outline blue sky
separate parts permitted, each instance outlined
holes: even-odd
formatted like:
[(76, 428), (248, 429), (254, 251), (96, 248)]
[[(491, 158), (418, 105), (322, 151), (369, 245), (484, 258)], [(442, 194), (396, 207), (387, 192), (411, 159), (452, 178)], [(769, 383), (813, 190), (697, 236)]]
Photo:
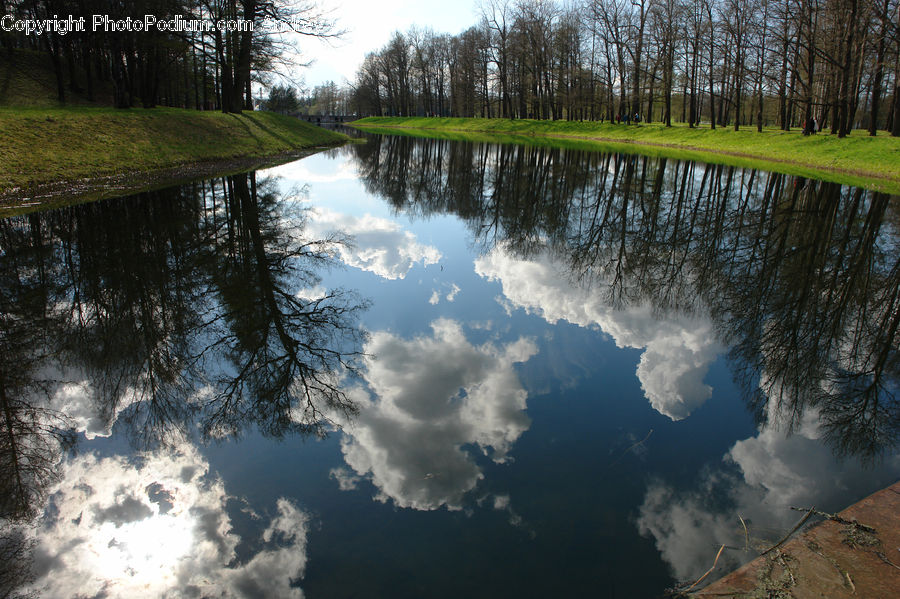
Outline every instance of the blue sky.
[(331, 10), (340, 27), (348, 31), (342, 40), (327, 42), (304, 38), (300, 40), (300, 47), (304, 60), (314, 59), (314, 64), (300, 73), (294, 73), (293, 77), (302, 76), (309, 88), (329, 80), (342, 84), (345, 78), (352, 81), (359, 66), (367, 53), (380, 48), (387, 43), (394, 30), (406, 31), (413, 25), (432, 29), (437, 32), (455, 34), (476, 23), (478, 0), (462, 0), (458, 2), (443, 0), (331, 0), (322, 4), (323, 9)]

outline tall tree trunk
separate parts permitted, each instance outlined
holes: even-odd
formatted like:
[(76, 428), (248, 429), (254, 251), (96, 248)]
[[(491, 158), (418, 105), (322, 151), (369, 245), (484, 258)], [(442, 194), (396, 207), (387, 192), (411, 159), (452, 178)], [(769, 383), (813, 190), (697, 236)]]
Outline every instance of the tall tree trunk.
[(779, 84), (779, 127), (783, 130), (788, 130), (789, 126), (787, 116), (787, 91), (788, 51), (790, 47), (790, 43), (788, 35), (789, 21), (785, 17), (782, 32), (782, 38), (781, 51), (782, 57)]
[(849, 114), (850, 94), (851, 83), (850, 78), (853, 62), (854, 35), (858, 8), (858, 0), (848, 0), (850, 4), (849, 22), (844, 43), (844, 55), (841, 67), (841, 75), (838, 102), (838, 137), (842, 138), (849, 134), (852, 124), (853, 115)]
[(50, 55), (57, 85), (57, 95), (60, 103), (65, 103), (66, 99), (65, 89), (64, 76), (60, 54), (59, 42), (55, 33), (47, 32), (43, 35), (45, 35), (47, 49)]
[(892, 122), (890, 128), (891, 136), (900, 137), (900, 52), (897, 55), (894, 71), (894, 79), (893, 102), (891, 117)]
[(230, 51), (227, 52), (225, 46), (222, 34), (217, 28), (214, 32), (218, 66), (218, 91), (220, 108), (222, 112), (227, 113), (234, 112), (233, 103), (233, 74), (230, 64)]
[(710, 123), (711, 129), (716, 129), (716, 124), (715, 95), (714, 90), (714, 39), (713, 26), (714, 24), (708, 2), (706, 4), (710, 26), (709, 53), (709, 86), (710, 108)]
[(877, 125), (881, 98), (886, 46), (886, 40), (888, 24), (888, 11), (890, 7), (890, 0), (885, 0), (881, 8), (881, 24), (876, 52), (876, 58), (875, 73), (872, 86), (871, 109), (869, 128), (869, 136), (875, 136), (877, 132)]
[(743, 80), (743, 51), (741, 47), (741, 41), (737, 41), (735, 45), (737, 50), (735, 61), (735, 111), (734, 130), (738, 131), (740, 126), (742, 102)]

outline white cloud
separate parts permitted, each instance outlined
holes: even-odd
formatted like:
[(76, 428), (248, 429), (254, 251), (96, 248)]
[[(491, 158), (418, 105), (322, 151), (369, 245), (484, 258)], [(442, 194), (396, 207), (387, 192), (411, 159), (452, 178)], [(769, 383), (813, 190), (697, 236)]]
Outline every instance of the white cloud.
[[(714, 510), (707, 505), (703, 491), (682, 495), (677, 494), (671, 487), (659, 481), (654, 481), (648, 487), (637, 523), (638, 528), (641, 534), (655, 539), (655, 543), (663, 558), (671, 567), (676, 578), (683, 581), (699, 578), (712, 564), (721, 544), (742, 548), (745, 544), (742, 527), (737, 513), (724, 513)], [(725, 572), (753, 556), (729, 551), (724, 553), (717, 566), (720, 572)], [(750, 513), (745, 511), (740, 516), (752, 521)]]
[(89, 453), (69, 459), (63, 465), (60, 482), (50, 492), (49, 506), (41, 527), (29, 532), (35, 538), (35, 579), (30, 589), (47, 596), (161, 597), (215, 596), (220, 597), (302, 597), (301, 589), (291, 586), (291, 579), (301, 578), (305, 569), (307, 516), (285, 499), (277, 500), (277, 514), (260, 537), (262, 548), (245, 563), (234, 565), (235, 549), (241, 540), (233, 531), (225, 508), (228, 498), (222, 481), (211, 476), (208, 465), (192, 445), (184, 444), (177, 449), (143, 454), (134, 462), (119, 456), (101, 458)]
[[(448, 302), (453, 302), (460, 291), (460, 287), (454, 283), (448, 284), (444, 284), (444, 287), (450, 289), (443, 298)], [(441, 299), (441, 292), (438, 290), (433, 290), (429, 302), (432, 305), (437, 305)]]
[(110, 436), (118, 414), (139, 400), (137, 389), (143, 381), (139, 380), (125, 387), (115, 400), (114, 411), (105, 415), (96, 397), (97, 392), (83, 370), (55, 364), (44, 368), (38, 378), (49, 381), (59, 381), (48, 396), (36, 395), (30, 400), (40, 405), (45, 405), (65, 416), (69, 424), (76, 432), (83, 433), (87, 439)]
[(801, 421), (789, 435), (780, 424), (781, 420), (774, 402), (769, 402), (768, 424), (756, 436), (735, 443), (725, 458), (738, 466), (747, 484), (763, 491), (765, 503), (769, 505), (813, 505), (822, 506), (840, 504), (848, 490), (861, 489), (872, 484), (872, 479), (887, 476), (890, 483), (900, 475), (900, 454), (893, 455), (875, 468), (862, 467), (855, 459), (838, 459), (823, 441), (818, 410), (807, 408)]
[(316, 286), (299, 289), (294, 295), (299, 299), (313, 301), (320, 300), (328, 296), (329, 292), (327, 289), (320, 285), (314, 285)]
[(338, 483), (340, 490), (344, 491), (355, 490), (360, 482), (361, 477), (351, 472), (345, 468), (341, 467), (331, 469), (329, 473), (329, 477), (335, 479)]
[(358, 178), (356, 163), (352, 161), (322, 160), (303, 159), (276, 166), (259, 172), (260, 176), (266, 177), (270, 176), (282, 178), (304, 184), (311, 183), (333, 183), (344, 180), (354, 180)]
[(475, 261), (475, 270), (481, 277), (502, 282), (504, 303), (539, 315), (552, 324), (562, 320), (584, 327), (596, 326), (612, 337), (617, 346), (645, 349), (636, 371), (645, 395), (655, 409), (673, 420), (684, 419), (711, 396), (713, 390), (702, 381), (710, 365), (722, 350), (715, 340), (710, 320), (698, 317), (680, 316), (657, 317), (648, 305), (629, 306), (621, 310), (614, 309), (605, 302), (597, 291), (572, 285), (563, 275), (568, 270), (545, 253), (532, 260), (515, 259), (501, 246)]
[(512, 445), (531, 423), (525, 413), (527, 394), (520, 383), (512, 364), (526, 361), (538, 351), (533, 341), (521, 338), (500, 348), (489, 344), (475, 347), (468, 342), (459, 324), (442, 318), (432, 323), (433, 336), (404, 340), (385, 332), (375, 332), (364, 350), (369, 355), (364, 376), (375, 397), (371, 400), (363, 390), (355, 391), (361, 414), (345, 425), (342, 449), (347, 463), (359, 476), (369, 476), (379, 491), (378, 500), (391, 500), (398, 506), (427, 510), (440, 508), (459, 509), (464, 495), (476, 485), (483, 475), (471, 456), (463, 449), (463, 445), (475, 445), (497, 462), (504, 462)]
[[(531, 538), (535, 538), (536, 532), (530, 527), (526, 525), (522, 517), (512, 509), (510, 495), (494, 495), (492, 506), (494, 510), (507, 513), (509, 525), (524, 528), (528, 533)], [(480, 506), (484, 500), (488, 499), (487, 495), (476, 502)]]
[(333, 230), (352, 236), (353, 240), (352, 247), (339, 247), (340, 258), (347, 265), (374, 273), (386, 279), (403, 279), (415, 264), (421, 263), (425, 266), (436, 263), (441, 259), (441, 254), (436, 247), (420, 244), (412, 233), (402, 230), (400, 223), (366, 214), (361, 217), (336, 212), (318, 206), (310, 211), (310, 220), (307, 228), (309, 235), (323, 237)]
[(277, 502), (278, 514), (262, 535), (263, 542), (279, 544), (275, 548), (265, 549), (257, 553), (244, 565), (234, 568), (221, 569), (222, 583), (217, 591), (224, 597), (231, 591), (235, 597), (255, 598), (262, 597), (286, 597), (303, 598), (303, 593), (299, 588), (291, 586), (293, 580), (303, 577), (306, 564), (306, 541), (309, 517), (286, 499), (280, 498)]
[(50, 400), (50, 406), (68, 417), (76, 431), (84, 433), (87, 439), (93, 439), (97, 437), (108, 437), (111, 433), (112, 423), (100, 417), (92, 399), (95, 395), (89, 381), (85, 380), (80, 382), (62, 383), (53, 394)]

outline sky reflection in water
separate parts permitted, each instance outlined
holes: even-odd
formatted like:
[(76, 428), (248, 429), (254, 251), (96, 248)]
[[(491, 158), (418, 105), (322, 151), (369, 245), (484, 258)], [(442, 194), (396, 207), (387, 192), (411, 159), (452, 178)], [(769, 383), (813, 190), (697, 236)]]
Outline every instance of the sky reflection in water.
[[(16, 412), (76, 429), (81, 440), (57, 473), (32, 474), (30, 486), (4, 488), (5, 551), (15, 551), (33, 575), (8, 567), (4, 579), (50, 596), (349, 596), (358, 592), (395, 596), (531, 596), (550, 593), (649, 596), (706, 571), (719, 545), (743, 546), (742, 516), (758, 544), (777, 537), (795, 521), (790, 504), (837, 509), (897, 479), (896, 414), (897, 215), (886, 197), (833, 185), (723, 167), (555, 149), (377, 137), (364, 146), (352, 146), (258, 173), (4, 222), (3, 283), (10, 308), (4, 316), (4, 402), (16, 390)], [(51, 461), (67, 438), (43, 435), (34, 427), (4, 440), (5, 465), (15, 437)], [(727, 563), (743, 562), (753, 554), (732, 550)], [(13, 363), (34, 364), (13, 378)]]

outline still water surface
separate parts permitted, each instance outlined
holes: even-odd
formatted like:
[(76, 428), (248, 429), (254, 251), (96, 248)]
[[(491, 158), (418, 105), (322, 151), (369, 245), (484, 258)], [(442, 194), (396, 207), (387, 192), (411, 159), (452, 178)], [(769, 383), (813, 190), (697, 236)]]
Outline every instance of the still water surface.
[(791, 528), (798, 515), (790, 506), (837, 510), (900, 478), (897, 447), (900, 292), (897, 199), (857, 188), (729, 167), (575, 150), (372, 136), (369, 141), (262, 171), (0, 221), (0, 389), (3, 403), (1, 593), (16, 588), (50, 597), (544, 597), (549, 596), (654, 597), (705, 572), (724, 543), (724, 568), (752, 558)]

